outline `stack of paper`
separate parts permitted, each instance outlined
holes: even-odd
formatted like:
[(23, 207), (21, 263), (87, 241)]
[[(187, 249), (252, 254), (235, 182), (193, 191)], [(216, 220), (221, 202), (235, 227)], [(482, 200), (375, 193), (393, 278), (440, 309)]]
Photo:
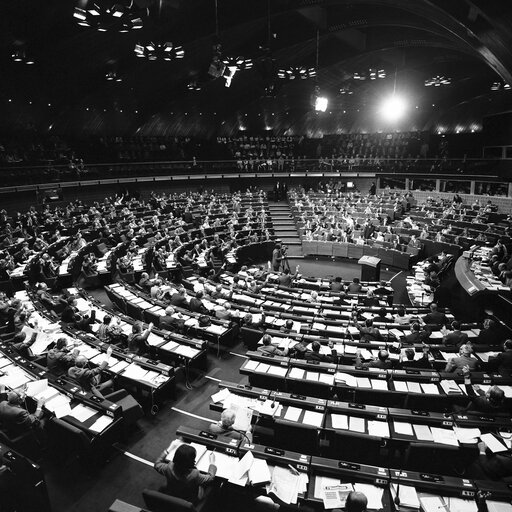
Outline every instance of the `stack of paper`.
[(434, 442), (453, 446), (459, 446), (457, 438), (453, 430), (434, 427), (431, 427), (431, 431), (434, 441)]
[(463, 393), (461, 389), (457, 383), (453, 380), (448, 379), (444, 380), (441, 380), (440, 384), (442, 388), (447, 395), (462, 395)]
[(354, 483), (354, 491), (363, 493), (367, 497), (368, 501), (367, 508), (371, 510), (378, 510), (382, 509), (382, 501), (384, 489), (370, 484), (358, 483)]
[(273, 471), (270, 484), (267, 487), (267, 492), (273, 494), (282, 501), (287, 504), (296, 504), (299, 493), (304, 492), (307, 488), (307, 475), (303, 473), (298, 474), (287, 468), (276, 466)]
[(398, 493), (400, 504), (400, 509), (406, 508), (408, 509), (419, 510), (420, 506), (420, 502), (415, 488), (411, 486), (404, 485), (400, 483), (398, 492), (397, 489), (398, 485), (396, 483), (392, 483), (390, 487), (391, 494), (394, 501)]

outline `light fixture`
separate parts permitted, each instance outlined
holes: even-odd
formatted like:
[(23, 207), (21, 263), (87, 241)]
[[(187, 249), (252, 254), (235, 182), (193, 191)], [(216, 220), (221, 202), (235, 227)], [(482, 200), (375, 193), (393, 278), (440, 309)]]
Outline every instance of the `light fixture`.
[(111, 81), (121, 82), (122, 81), (122, 77), (118, 76), (116, 71), (108, 71), (105, 75), (106, 80)]
[(340, 88), (340, 94), (345, 95), (353, 95), (353, 91), (350, 86), (351, 85), (347, 85)]
[(435, 87), (446, 86), (451, 84), (452, 79), (448, 77), (438, 75), (427, 80), (426, 79), (424, 83), (426, 87), (434, 86)]
[(303, 80), (311, 78), (316, 76), (316, 69), (312, 67), (308, 68), (301, 66), (290, 66), (292, 67), (279, 69), (276, 76), (280, 79), (293, 80)]
[(34, 59), (27, 57), (25, 48), (23, 47), (16, 47), (11, 55), (12, 58), (14, 62), (24, 63), (28, 65), (31, 65), (35, 63)]
[(238, 71), (250, 69), (253, 67), (253, 63), (251, 59), (242, 57), (241, 55), (236, 57), (223, 57), (222, 62), (228, 67), (236, 67)]
[(134, 52), (137, 58), (146, 58), (149, 60), (154, 61), (158, 59), (162, 59), (168, 61), (184, 58), (185, 53), (182, 46), (176, 46), (171, 42), (166, 42), (160, 43), (150, 42), (146, 44), (138, 43), (135, 45)]
[(142, 17), (148, 14), (148, 8), (139, 8), (133, 0), (128, 5), (128, 1), (119, 1), (104, 5), (104, 3), (92, 3), (87, 7), (83, 9), (83, 2), (80, 1), (78, 6), (74, 7), (73, 16), (77, 23), (82, 26), (94, 28), (102, 32), (109, 30), (121, 32), (127, 32), (134, 30), (141, 29), (143, 25)]
[(327, 108), (328, 104), (328, 100), (327, 98), (322, 96), (318, 96), (315, 100), (315, 111), (318, 111), (325, 112)]
[(187, 89), (189, 90), (196, 91), (200, 91), (201, 89), (201, 85), (196, 81), (192, 81), (187, 84)]
[(506, 83), (498, 82), (500, 81), (495, 81), (491, 86), (491, 91), (498, 91), (502, 89), (505, 90), (510, 90), (511, 87), (510, 84)]

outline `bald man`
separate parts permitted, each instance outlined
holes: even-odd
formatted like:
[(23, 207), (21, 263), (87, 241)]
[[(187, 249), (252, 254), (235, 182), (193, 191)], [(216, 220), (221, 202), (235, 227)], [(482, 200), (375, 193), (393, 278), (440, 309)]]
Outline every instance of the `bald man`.
[(239, 431), (233, 428), (236, 418), (236, 414), (234, 410), (230, 409), (224, 409), (219, 422), (210, 424), (209, 431), (214, 434), (221, 435), (232, 438), (237, 439), (241, 439), (246, 438), (252, 444), (252, 434), (250, 426), (246, 432)]

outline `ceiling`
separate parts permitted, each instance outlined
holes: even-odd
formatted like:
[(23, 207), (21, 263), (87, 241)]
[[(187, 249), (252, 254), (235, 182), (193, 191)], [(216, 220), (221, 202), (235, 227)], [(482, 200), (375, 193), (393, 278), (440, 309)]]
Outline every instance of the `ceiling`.
[[(30, 128), (76, 134), (172, 134), (208, 136), (236, 133), (240, 129), (310, 134), (385, 129), (375, 114), (380, 100), (394, 90), (407, 97), (411, 111), (402, 129), (435, 129), (442, 125), (478, 126), (483, 113), (510, 109), (512, 91), (490, 92), (492, 82), (512, 83), (512, 3), (501, 0), (317, 0), (217, 0), (217, 12), (214, 0), (134, 0), (134, 8), (145, 9), (142, 29), (124, 33), (113, 31), (102, 32), (78, 25), (73, 15), (75, 6), (83, 6), (86, 0), (19, 0), (3, 3), (0, 21), (0, 68), (5, 79), (0, 81), (0, 129)], [(254, 67), (236, 74), (230, 88), (224, 87), (224, 79), (214, 79), (207, 74), (212, 57), (212, 44), (219, 40), (224, 55), (252, 58)], [(134, 53), (135, 44), (153, 41), (184, 45), (185, 58), (169, 62), (138, 59)], [(287, 81), (275, 79), (276, 70), (293, 66), (316, 67), (318, 57), (317, 79)], [(315, 113), (311, 105), (311, 93), (316, 82), (330, 102), (326, 113)], [(386, 79), (355, 81), (352, 74), (367, 72), (369, 68), (385, 69)], [(36, 62), (32, 66), (12, 61), (11, 54), (20, 47)], [(424, 81), (439, 74), (452, 79), (450, 86), (424, 87)], [(114, 70), (123, 81), (106, 81), (105, 74)], [(106, 7), (124, 0), (96, 0), (95, 4)], [(194, 80), (202, 86), (201, 91), (189, 91), (186, 85)], [(265, 96), (265, 87), (275, 83), (275, 96)], [(339, 94), (342, 87), (351, 90), (353, 94)]]

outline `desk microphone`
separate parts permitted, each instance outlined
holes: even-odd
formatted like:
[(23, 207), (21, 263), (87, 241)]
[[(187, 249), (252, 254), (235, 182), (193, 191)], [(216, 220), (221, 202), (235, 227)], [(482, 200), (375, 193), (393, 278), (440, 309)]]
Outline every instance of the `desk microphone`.
[(273, 409), (275, 407), (276, 395), (274, 392), (273, 402), (272, 400), (271, 407)]
[(401, 470), (399, 470), (397, 476), (397, 482), (396, 495), (393, 501), (396, 506), (399, 507), (401, 501), (399, 496), (400, 488), (400, 480)]

